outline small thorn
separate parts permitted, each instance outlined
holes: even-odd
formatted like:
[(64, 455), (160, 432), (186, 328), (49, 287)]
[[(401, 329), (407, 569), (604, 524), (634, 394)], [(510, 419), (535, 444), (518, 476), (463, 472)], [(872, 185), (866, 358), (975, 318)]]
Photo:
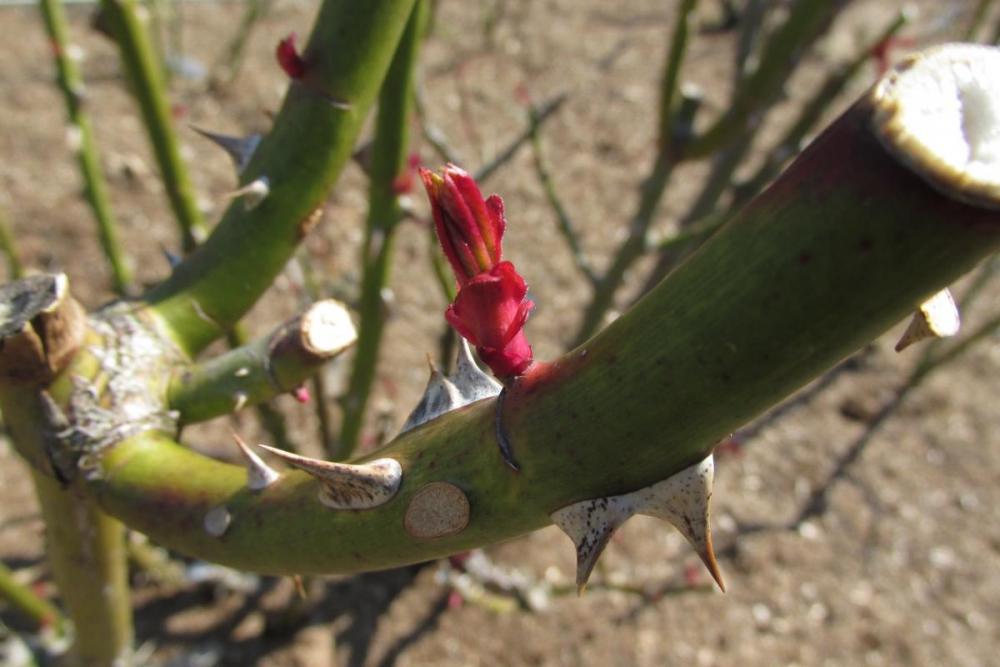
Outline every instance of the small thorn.
[(400, 433), (410, 430), (462, 405), (462, 397), (457, 387), (436, 368), (428, 355), (428, 362), (430, 370), (430, 376), (420, 401), (407, 418)]
[(264, 489), (277, 480), (281, 475), (271, 468), (254, 452), (249, 447), (236, 432), (231, 430), (231, 433), (238, 447), (242, 453), (245, 459), (248, 476), (247, 487), (252, 491), (259, 491)]
[(234, 199), (240, 197), (244, 198), (244, 203), (247, 211), (251, 210), (258, 206), (270, 193), (269, 179), (265, 176), (260, 176), (244, 186), (228, 194), (228, 198)]
[(203, 526), (206, 532), (213, 537), (220, 538), (224, 535), (231, 523), (232, 519), (232, 515), (224, 505), (220, 505), (208, 511), (203, 518)]
[(512, 447), (504, 422), (504, 414), (503, 410), (506, 396), (507, 389), (505, 385), (497, 396), (494, 422), (495, 428), (495, 435), (499, 449), (504, 462), (513, 472), (520, 472), (520, 466), (515, 460), (513, 454)]
[(383, 458), (356, 465), (312, 459), (259, 443), (259, 447), (282, 459), (289, 465), (305, 472), (318, 481), (321, 487), (319, 501), (332, 509), (367, 509), (376, 507), (387, 502), (396, 494), (402, 479), (402, 468), (396, 459)]
[(262, 139), (262, 135), (256, 133), (243, 137), (230, 136), (209, 131), (192, 125), (192, 129), (224, 150), (232, 160), (238, 174), (246, 168)]
[(243, 409), (246, 405), (248, 401), (248, 394), (244, 391), (237, 391), (234, 395), (234, 403), (233, 412), (237, 412)]
[(921, 304), (913, 316), (908, 327), (895, 346), (895, 351), (900, 352), (915, 343), (931, 338), (938, 338), (949, 337), (957, 334), (960, 328), (960, 315), (951, 293), (947, 288), (938, 292)]
[(296, 591), (300, 599), (304, 600), (308, 599), (301, 575), (293, 575), (292, 580)]
[(479, 368), (472, 356), (471, 349), (467, 340), (461, 336), (457, 356), (455, 373), (449, 378), (458, 389), (464, 399), (469, 403), (499, 395), (502, 389), (502, 385)]
[(577, 555), (576, 583), (578, 595), (582, 595), (592, 572), (614, 532), (629, 518), (636, 512), (629, 496), (625, 495), (581, 501), (560, 509), (551, 514), (551, 520), (573, 540)]
[(163, 254), (171, 269), (172, 270), (176, 268), (182, 261), (182, 258), (178, 255), (172, 252), (167, 248), (161, 244), (161, 251)]
[(324, 93), (320, 93), (321, 97), (331, 106), (336, 109), (345, 111), (350, 110), (354, 107), (350, 102), (336, 98), (331, 95)]

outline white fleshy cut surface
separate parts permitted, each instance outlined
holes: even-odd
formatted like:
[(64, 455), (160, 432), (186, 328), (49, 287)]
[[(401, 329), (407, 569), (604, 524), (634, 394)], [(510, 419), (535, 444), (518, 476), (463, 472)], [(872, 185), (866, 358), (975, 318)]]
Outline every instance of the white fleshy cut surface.
[(876, 126), (885, 145), (934, 184), (961, 198), (1000, 208), (1000, 49), (981, 45), (951, 44), (933, 49), (907, 63), (881, 81), (875, 89)]

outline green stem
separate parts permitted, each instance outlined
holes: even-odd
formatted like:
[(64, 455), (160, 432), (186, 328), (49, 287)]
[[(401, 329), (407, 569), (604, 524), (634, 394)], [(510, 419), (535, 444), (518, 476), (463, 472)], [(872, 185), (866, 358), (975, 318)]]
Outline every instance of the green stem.
[(16, 240), (12, 232), (6, 216), (0, 211), (0, 249), (7, 263), (8, 275), (13, 279), (21, 279), (24, 275), (24, 268), (20, 256)]
[[(778, 99), (786, 81), (800, 61), (800, 56), (827, 28), (846, 0), (802, 0), (795, 4), (785, 23), (766, 41), (758, 68), (749, 75), (737, 68), (737, 86), (727, 111), (702, 135), (674, 147), (673, 162), (705, 157), (718, 151), (712, 170), (692, 208), (681, 222), (681, 227), (695, 223), (710, 213), (731, 181), (733, 173), (751, 146), (759, 124), (751, 122), (766, 112)], [(632, 232), (620, 249), (607, 273), (597, 286), (574, 341), (574, 345), (581, 343), (601, 325), (628, 270), (645, 253), (646, 239), (633, 239), (640, 231), (644, 236), (651, 224), (656, 204), (668, 182), (664, 181), (651, 208), (639, 212), (633, 222)], [(645, 282), (645, 290), (657, 283), (673, 264), (675, 257), (670, 254), (661, 254), (656, 265)], [(684, 123), (682, 106), (675, 121), (675, 126)]]
[(210, 360), (180, 369), (172, 380), (168, 390), (168, 402), (172, 410), (176, 410), (181, 425), (207, 420), (253, 405), (258, 405), (299, 386), (317, 372), (321, 366), (352, 344), (356, 337), (345, 308), (335, 301), (321, 301), (313, 304), (305, 313), (286, 322), (267, 337), (231, 350)]
[[(273, 446), (289, 451), (297, 451), (289, 436), (285, 416), (279, 409), (267, 402), (271, 398), (281, 392), (271, 393), (264, 391), (259, 402), (253, 404), (253, 409), (259, 423), (270, 439)], [(224, 334), (230, 351), (246, 347), (249, 339), (245, 326), (240, 322)], [(235, 411), (236, 403), (231, 393), (229, 399), (230, 410), (225, 412)], [(235, 387), (233, 391), (239, 391), (239, 387)], [(221, 406), (221, 401), (215, 405)], [(271, 391), (276, 391), (272, 386)]]
[[(930, 295), (1000, 248), (1000, 228), (995, 211), (966, 204), (942, 192), (961, 192), (960, 180), (932, 187), (888, 152), (870, 130), (873, 112), (867, 98), (847, 112), (768, 189), (738, 213), (696, 253), (627, 313), (582, 347), (549, 364), (540, 364), (507, 392), (504, 420), (522, 472), (513, 475), (503, 464), (494, 445), (495, 403), (486, 399), (406, 433), (370, 457), (392, 457), (402, 465), (402, 485), (391, 502), (363, 512), (331, 510), (318, 501), (318, 483), (303, 472), (288, 472), (261, 493), (250, 492), (243, 469), (206, 459), (154, 432), (133, 436), (107, 450), (89, 487), (106, 509), (162, 543), (197, 556), (248, 569), (277, 573), (347, 572), (388, 567), (423, 560), (516, 536), (549, 523), (549, 513), (572, 502), (626, 492), (652, 484), (700, 460), (725, 436), (895, 324)], [(432, 481), (455, 484), (468, 498), (472, 514), (465, 530), (435, 539), (416, 539), (405, 531), (403, 518), (410, 503)], [(221, 539), (203, 529), (206, 514), (223, 505), (231, 520)], [(54, 394), (71, 389), (67, 380)]]
[(670, 180), (673, 170), (689, 139), (686, 135), (698, 107), (697, 99), (678, 95), (679, 77), (686, 51), (695, 1), (686, 0), (680, 7), (664, 65), (664, 74), (661, 81), (658, 117), (658, 133), (659, 147), (653, 167), (640, 187), (640, 196), (637, 209), (630, 222), (628, 235), (616, 252), (609, 267), (594, 283), (593, 294), (571, 345), (577, 346), (599, 328), (613, 303), (615, 294), (632, 264), (646, 252), (647, 236), (660, 202)]
[[(240, 201), (233, 202), (208, 240), (183, 262), (168, 279), (146, 295), (154, 311), (162, 318), (169, 334), (187, 353), (196, 354), (242, 317), (283, 268), (316, 219), (315, 215), (351, 154), (353, 144), (382, 81), (414, 0), (372, 0), (361, 4), (344, 0), (327, 0), (322, 4), (315, 28), (302, 57), (310, 64), (306, 79), (293, 82), (271, 132), (262, 141), (243, 174), (244, 184), (264, 176), (269, 182), (269, 195), (251, 210)], [(350, 106), (346, 109), (330, 100), (346, 101)]]
[(660, 87), (658, 138), (661, 152), (666, 151), (674, 138), (674, 127), (678, 101), (677, 94), (679, 87), (680, 73), (687, 49), (693, 11), (698, 0), (683, 0), (679, 8), (674, 30), (667, 55)]
[(388, 284), (396, 228), (402, 216), (396, 182), (408, 167), (409, 126), (412, 104), (413, 74), (426, 17), (425, 2), (417, 0), (383, 84), (379, 99), (374, 141), (369, 194), (369, 207), (361, 259), (363, 270), (359, 309), (360, 313), (359, 341), (347, 390), (342, 398), (343, 420), (338, 449), (334, 454), (337, 459), (349, 458), (358, 445), (375, 375), (387, 312), (382, 293)]
[(874, 39), (860, 50), (852, 61), (831, 71), (810, 99), (800, 110), (795, 120), (753, 175), (734, 189), (734, 207), (741, 205), (758, 192), (779, 173), (782, 165), (802, 147), (802, 143), (829, 109), (831, 101), (837, 98), (870, 60), (874, 47), (891, 38), (910, 21), (909, 14), (901, 11), (887, 27)]
[(258, 22), (268, 14), (270, 7), (270, 0), (245, 0), (243, 13), (237, 30), (225, 47), (214, 68), (216, 73), (212, 76), (213, 85), (222, 86), (229, 84), (238, 74), (245, 58), (246, 46), (253, 31)]
[(181, 228), (183, 248), (190, 252), (206, 235), (206, 226), (196, 202), (196, 196), (186, 167), (181, 157), (178, 142), (171, 118), (171, 110), (164, 85), (162, 68), (144, 27), (138, 16), (135, 0), (101, 0), (101, 6), (107, 17), (120, 50), (121, 59), (127, 73), (145, 125), (174, 215)]
[(748, 130), (759, 113), (778, 98), (791, 72), (798, 64), (802, 55), (828, 27), (834, 17), (850, 0), (801, 0), (793, 4), (788, 17), (781, 27), (768, 37), (763, 47), (759, 64), (752, 74), (743, 77), (741, 85), (735, 92), (728, 108), (704, 133), (686, 144), (682, 159), (696, 159), (710, 155)]
[(119, 521), (107, 515), (78, 488), (63, 489), (54, 479), (34, 472), (33, 477), (46, 528), (47, 550), (55, 581), (74, 628), (73, 656), (80, 667), (114, 667), (131, 664), (133, 636), (124, 529)]
[(118, 238), (117, 225), (110, 204), (89, 116), (83, 109), (85, 89), (77, 67), (70, 55), (71, 46), (65, 17), (60, 0), (41, 0), (40, 6), (52, 48), (58, 74), (58, 85), (63, 94), (70, 125), (76, 134), (76, 144), (74, 148), (84, 183), (84, 193), (96, 220), (101, 247), (111, 269), (113, 288), (119, 294), (126, 294), (132, 279), (126, 258)]
[(30, 588), (19, 582), (13, 572), (4, 564), (0, 562), (0, 598), (4, 599), (15, 609), (34, 624), (36, 629), (53, 628), (58, 636), (62, 636), (65, 630), (65, 619), (60, 611), (52, 604), (38, 595)]

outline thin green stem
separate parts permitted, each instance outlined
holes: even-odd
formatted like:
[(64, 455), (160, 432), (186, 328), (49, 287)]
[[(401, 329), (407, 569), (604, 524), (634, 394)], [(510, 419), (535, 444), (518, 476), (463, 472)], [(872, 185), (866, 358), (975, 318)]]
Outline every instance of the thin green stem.
[(36, 629), (52, 628), (60, 637), (65, 632), (66, 620), (62, 614), (53, 604), (36, 594), (32, 589), (18, 581), (14, 573), (4, 564), (0, 562), (0, 598), (5, 600), (22, 615), (33, 623)]
[(63, 488), (53, 479), (38, 473), (32, 473), (46, 528), (47, 552), (55, 581), (74, 628), (74, 642), (71, 653), (80, 667), (114, 667), (131, 664), (133, 634), (123, 525), (102, 511), (76, 487)]
[(680, 73), (687, 49), (692, 15), (698, 0), (683, 0), (679, 8), (674, 30), (667, 55), (660, 87), (660, 99), (658, 113), (658, 139), (661, 152), (667, 150), (674, 138), (674, 128), (678, 102), (677, 93), (679, 89)]
[(697, 98), (678, 94), (680, 73), (687, 50), (688, 36), (695, 2), (687, 0), (680, 7), (664, 65), (664, 74), (661, 81), (658, 117), (658, 151), (652, 169), (641, 184), (638, 205), (629, 225), (628, 235), (613, 256), (610, 266), (593, 284), (593, 292), (571, 346), (578, 345), (600, 327), (613, 303), (615, 294), (632, 264), (646, 252), (648, 233), (675, 166), (690, 138), (688, 133), (699, 104)]
[[(768, 111), (778, 99), (786, 81), (800, 61), (801, 54), (826, 30), (845, 1), (803, 0), (795, 4), (784, 24), (766, 40), (758, 68), (749, 74), (738, 67), (735, 75), (737, 85), (728, 109), (705, 133), (674, 147), (672, 161), (677, 161), (701, 158), (716, 152), (712, 170), (696, 200), (681, 222), (682, 228), (707, 216), (717, 205), (719, 199), (731, 182), (732, 175), (751, 146), (759, 124), (753, 121)], [(641, 209), (633, 221), (632, 232), (617, 254), (604, 278), (598, 283), (574, 341), (577, 346), (598, 328), (613, 305), (615, 295), (629, 269), (644, 253), (646, 241), (633, 239), (634, 234), (647, 233), (658, 201), (668, 182), (664, 181), (651, 208)], [(662, 278), (673, 264), (675, 258), (669, 254), (662, 254), (642, 289), (648, 289)], [(682, 121), (683, 105), (676, 116), (675, 127)]]
[(268, 14), (271, 4), (271, 0), (244, 0), (244, 8), (238, 28), (224, 48), (221, 55), (213, 68), (212, 83), (216, 86), (225, 86), (232, 82), (239, 73), (245, 58), (246, 48), (253, 30), (261, 19)]
[[(328, 388), (323, 370), (314, 375), (310, 382), (314, 409), (317, 420), (318, 440), (323, 451), (330, 451), (333, 446), (335, 435), (329, 408), (331, 393)], [(307, 247), (303, 247), (293, 261), (297, 262), (302, 278), (302, 287), (304, 298), (307, 303), (318, 301), (325, 297), (324, 292), (319, 283)]]
[(183, 246), (186, 251), (192, 251), (206, 235), (206, 228), (187, 169), (180, 155), (179, 145), (171, 118), (171, 110), (164, 83), (162, 69), (144, 26), (138, 16), (136, 0), (101, 0), (101, 6), (107, 17), (120, 50), (121, 58), (142, 116), (174, 215), (181, 229)]
[(874, 47), (893, 37), (909, 22), (910, 16), (901, 10), (877, 37), (860, 49), (852, 61), (831, 71), (817, 90), (799, 111), (796, 118), (753, 175), (734, 189), (734, 207), (741, 205), (757, 193), (779, 173), (783, 164), (800, 150), (803, 142), (829, 109), (831, 101), (837, 98), (870, 60)]
[[(265, 392), (265, 396), (253, 405), (253, 410), (260, 425), (270, 438), (273, 446), (289, 451), (297, 451), (289, 436), (285, 416), (279, 409), (269, 403), (268, 399), (278, 394), (277, 393), (269, 394)], [(242, 349), (251, 343), (245, 327), (242, 323), (238, 323), (225, 333), (226, 342), (230, 351)], [(230, 394), (230, 411), (236, 411), (237, 405), (234, 398)]]
[(71, 56), (71, 45), (66, 21), (60, 0), (41, 0), (40, 6), (50, 41), (58, 75), (58, 85), (63, 94), (69, 122), (74, 138), (73, 146), (84, 183), (84, 193), (96, 220), (101, 247), (111, 269), (113, 289), (119, 294), (125, 294), (128, 290), (132, 280), (126, 257), (118, 238), (117, 225), (110, 204), (89, 116), (83, 108), (85, 92), (83, 82), (76, 65)]
[(744, 76), (727, 109), (705, 132), (687, 143), (683, 151), (683, 159), (698, 159), (713, 153), (747, 131), (761, 112), (778, 98), (790, 74), (800, 61), (802, 55), (828, 27), (835, 16), (850, 0), (801, 0), (794, 3), (786, 20), (764, 43), (757, 68), (751, 74)]
[(168, 391), (168, 402), (171, 409), (177, 411), (180, 424), (190, 424), (230, 413), (248, 406), (261, 404), (304, 383), (324, 364), (351, 345), (356, 337), (345, 308), (336, 302), (329, 300), (315, 303), (301, 315), (289, 320), (266, 337), (231, 350), (209, 360), (180, 369), (172, 379)]
[(387, 312), (383, 294), (387, 287), (392, 259), (395, 232), (402, 215), (397, 188), (398, 180), (408, 167), (409, 126), (412, 106), (413, 75), (426, 18), (426, 1), (417, 0), (383, 84), (379, 99), (374, 142), (369, 194), (369, 207), (361, 259), (363, 271), (359, 309), (360, 314), (359, 341), (347, 390), (341, 400), (343, 408), (343, 423), (335, 459), (349, 458), (357, 448), (375, 376)]
[(272, 130), (262, 141), (242, 175), (244, 184), (267, 178), (269, 193), (257, 206), (248, 209), (241, 200), (232, 203), (208, 240), (176, 268), (170, 278), (146, 295), (153, 311), (162, 319), (168, 333), (187, 353), (196, 354), (240, 319), (268, 287), (294, 253), (297, 245), (318, 219), (319, 208), (350, 157), (356, 137), (379, 88), (412, 7), (413, 0), (373, 0), (360, 4), (343, 0), (325, 0), (303, 56), (309, 67), (306, 77), (292, 83)]

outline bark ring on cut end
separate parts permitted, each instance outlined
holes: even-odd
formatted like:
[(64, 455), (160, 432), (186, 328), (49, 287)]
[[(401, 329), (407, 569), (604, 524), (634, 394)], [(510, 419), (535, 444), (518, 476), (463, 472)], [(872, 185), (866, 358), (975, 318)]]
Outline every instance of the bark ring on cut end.
[(971, 204), (1000, 210), (1000, 49), (983, 45), (965, 44), (948, 44), (927, 50), (906, 60), (876, 84), (871, 96), (875, 111), (873, 125), (877, 135), (885, 147), (936, 188), (948, 195)]
[(4, 285), (0, 289), (0, 377), (23, 382), (46, 383), (68, 363), (77, 350), (84, 336), (86, 317), (82, 308), (70, 295), (67, 277), (62, 273), (32, 276)]
[(431, 482), (417, 491), (411, 499), (404, 516), (404, 527), (408, 534), (415, 538), (422, 539), (438, 538), (459, 533), (468, 526), (470, 515), (470, 506), (467, 496), (458, 486), (444, 482)]

